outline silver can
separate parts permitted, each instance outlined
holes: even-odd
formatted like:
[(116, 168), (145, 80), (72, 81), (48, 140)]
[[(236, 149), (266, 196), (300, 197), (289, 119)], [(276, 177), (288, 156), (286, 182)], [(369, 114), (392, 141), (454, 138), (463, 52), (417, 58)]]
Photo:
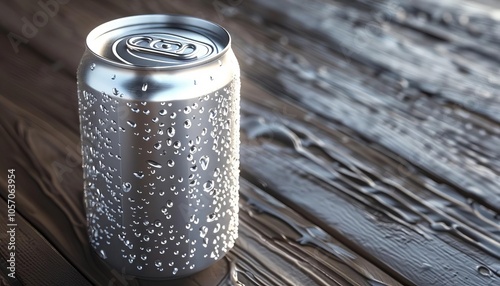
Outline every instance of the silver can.
[(239, 107), (240, 93), (239, 66), (230, 46), (230, 36), (225, 29), (211, 22), (191, 17), (167, 15), (143, 15), (117, 19), (98, 26), (87, 37), (87, 47), (78, 69), (78, 93), (83, 162), (85, 206), (91, 246), (108, 264), (126, 274), (146, 278), (172, 278), (185, 276), (206, 268), (225, 255), (233, 247), (238, 233), (239, 146)]

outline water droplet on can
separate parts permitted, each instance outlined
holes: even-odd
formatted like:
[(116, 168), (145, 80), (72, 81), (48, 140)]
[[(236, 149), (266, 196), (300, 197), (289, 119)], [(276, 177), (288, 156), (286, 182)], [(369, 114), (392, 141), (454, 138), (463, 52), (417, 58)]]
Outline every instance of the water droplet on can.
[(150, 167), (158, 168), (162, 168), (162, 165), (159, 163), (155, 161), (151, 160), (147, 160), (148, 165), (152, 166)]
[(175, 163), (173, 160), (169, 159), (167, 162), (167, 166), (172, 167), (176, 164)]
[(161, 143), (157, 142), (158, 143), (155, 143), (153, 147), (157, 150), (160, 150), (162, 146)]
[(210, 180), (208, 181), (203, 184), (203, 187), (205, 192), (209, 192), (213, 190), (215, 185), (213, 180)]
[(169, 127), (168, 129), (167, 127), (167, 132), (168, 136), (173, 137), (175, 134), (175, 128), (171, 127)]
[(200, 227), (200, 237), (203, 238), (205, 237), (208, 231), (208, 227), (204, 226)]
[(144, 173), (141, 171), (137, 172), (132, 173), (135, 174), (133, 175), (140, 179), (142, 179), (144, 177)]
[(130, 191), (132, 186), (131, 185), (129, 182), (124, 182), (123, 185), (123, 190), (124, 192), (128, 192)]
[(207, 170), (209, 163), (209, 159), (210, 159), (209, 157), (205, 155), (206, 156), (202, 156), (199, 160), (201, 166), (203, 170)]
[(207, 222), (211, 222), (215, 220), (216, 218), (216, 217), (215, 213), (212, 213), (208, 215), (207, 218)]
[(133, 128), (134, 128), (138, 125), (134, 122), (129, 120), (128, 119), (127, 124)]
[(101, 249), (99, 252), (99, 256), (103, 259), (107, 259), (107, 257), (105, 251)]

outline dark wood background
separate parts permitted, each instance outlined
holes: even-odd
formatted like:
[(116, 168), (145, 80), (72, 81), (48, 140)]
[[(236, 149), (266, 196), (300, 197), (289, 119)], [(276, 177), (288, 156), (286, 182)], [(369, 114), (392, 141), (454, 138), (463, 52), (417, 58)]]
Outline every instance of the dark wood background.
[[(500, 285), (500, 2), (492, 0), (418, 1), (403, 0), (311, 1), (288, 0), (130, 1), (107, 0), (99, 1), (43, 0), (39, 1), (0, 1), (0, 195), (2, 284), (23, 285), (165, 285), (165, 282), (144, 281), (122, 276), (120, 270), (109, 269), (89, 250), (82, 196), (82, 181), (75, 74), (88, 31), (107, 20), (134, 14), (157, 13), (187, 14), (218, 22), (230, 31), (242, 72), (242, 117), (240, 238), (235, 248), (215, 266), (186, 279), (170, 281), (169, 285)], [(6, 229), (7, 171), (10, 167), (16, 169), (17, 249), (16, 279), (6, 279), (7, 240)], [(43, 18), (43, 3), (53, 3), (51, 15)], [(22, 28), (32, 22), (36, 29)]]

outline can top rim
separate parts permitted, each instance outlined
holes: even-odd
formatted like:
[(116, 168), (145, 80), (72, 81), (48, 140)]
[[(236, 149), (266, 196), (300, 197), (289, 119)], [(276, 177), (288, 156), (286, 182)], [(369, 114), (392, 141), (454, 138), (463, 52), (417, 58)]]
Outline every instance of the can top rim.
[(164, 14), (148, 14), (124, 17), (106, 22), (93, 29), (86, 38), (86, 47), (92, 54), (114, 66), (130, 69), (145, 69), (149, 70), (180, 69), (191, 67), (215, 60), (230, 50), (231, 38), (227, 30), (215, 23), (191, 16)]

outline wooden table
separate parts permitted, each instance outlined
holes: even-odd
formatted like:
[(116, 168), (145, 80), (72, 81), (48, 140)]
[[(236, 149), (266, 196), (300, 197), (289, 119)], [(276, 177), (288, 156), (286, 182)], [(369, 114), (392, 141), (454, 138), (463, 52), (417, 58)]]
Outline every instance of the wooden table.
[[(500, 285), (500, 3), (494, 0), (416, 1), (405, 0), (309, 1), (290, 0), (132, 1), (105, 0), (101, 1), (40, 0), (0, 2), (0, 131), (1, 241), (2, 284), (25, 285), (375, 285)], [(192, 277), (165, 283), (123, 277), (119, 269), (110, 269), (89, 249), (82, 196), (82, 178), (75, 74), (88, 32), (100, 23), (123, 16), (147, 13), (176, 13), (197, 16), (220, 23), (230, 31), (242, 72), (242, 116), (240, 237), (233, 251), (212, 267)], [(16, 279), (7, 279), (7, 242), (8, 169), (15, 169), (16, 243)]]

